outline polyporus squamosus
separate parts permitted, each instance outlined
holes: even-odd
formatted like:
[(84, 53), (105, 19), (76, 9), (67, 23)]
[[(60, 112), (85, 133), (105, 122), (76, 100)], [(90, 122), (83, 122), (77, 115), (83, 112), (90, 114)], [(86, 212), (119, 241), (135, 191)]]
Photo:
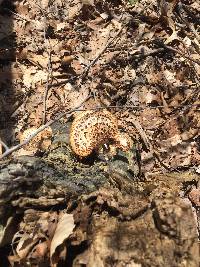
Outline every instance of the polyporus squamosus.
[(132, 144), (132, 140), (127, 133), (120, 133), (118, 126), (118, 120), (113, 114), (106, 110), (99, 110), (95, 111), (89, 110), (91, 111), (85, 111), (80, 113), (74, 120), (71, 127), (70, 136), (70, 143), (71, 147), (75, 154), (81, 157), (85, 157), (90, 155), (94, 150), (98, 150), (101, 145), (106, 144), (110, 144), (125, 151), (127, 151), (131, 148)]
[[(28, 144), (24, 145), (23, 148), (24, 150), (34, 154), (35, 153), (38, 151), (43, 151), (47, 149), (51, 144), (52, 130), (49, 126), (42, 131), (40, 132), (32, 139), (31, 139)], [(29, 138), (37, 129), (38, 128), (32, 127), (26, 130), (21, 134), (20, 135), (20, 144), (21, 144)]]

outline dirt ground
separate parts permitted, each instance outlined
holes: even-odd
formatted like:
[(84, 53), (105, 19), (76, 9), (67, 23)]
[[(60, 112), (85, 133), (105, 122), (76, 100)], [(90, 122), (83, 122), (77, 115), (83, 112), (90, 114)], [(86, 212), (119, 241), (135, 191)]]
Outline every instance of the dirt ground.
[[(0, 0), (0, 188), (0, 259), (0, 267), (15, 266), (55, 266), (92, 267), (115, 266), (144, 267), (153, 266), (194, 267), (199, 266), (200, 202), (200, 143), (199, 134), (200, 120), (199, 116), (200, 46), (200, 2), (191, 0), (98, 0), (24, 0), (18, 1)], [(116, 157), (108, 160), (101, 157), (97, 153), (85, 159), (76, 158), (69, 145), (69, 134), (71, 125), (79, 110), (100, 110), (106, 108), (117, 118), (120, 130), (132, 138), (134, 145), (127, 154), (119, 151)], [(31, 149), (27, 149), (22, 139), (24, 131), (37, 128), (37, 138), (30, 139)], [(49, 128), (52, 132), (39, 149), (31, 139), (40, 142), (42, 130)]]

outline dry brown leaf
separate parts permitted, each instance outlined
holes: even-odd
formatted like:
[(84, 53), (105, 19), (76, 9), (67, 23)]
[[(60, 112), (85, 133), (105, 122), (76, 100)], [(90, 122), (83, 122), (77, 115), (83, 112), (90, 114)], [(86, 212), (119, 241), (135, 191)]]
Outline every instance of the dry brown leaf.
[(95, 4), (94, 5), (94, 0), (81, 0), (82, 4), (90, 6), (94, 6)]
[(82, 88), (78, 91), (76, 91), (74, 90), (68, 93), (67, 98), (69, 105), (68, 103), (68, 108), (72, 108), (72, 109), (78, 105), (83, 102), (84, 99), (88, 96), (89, 92), (88, 88), (82, 87), (84, 88)]
[(179, 40), (178, 41), (180, 40), (178, 36), (176, 31), (174, 30), (172, 34), (168, 37), (167, 38), (165, 42), (164, 42), (166, 45), (170, 43), (175, 40)]
[(181, 82), (180, 81), (176, 79), (176, 72), (173, 72), (168, 70), (164, 70), (163, 73), (164, 76), (167, 81), (172, 84), (176, 86), (180, 86), (181, 84)]
[(0, 155), (4, 154), (3, 153), (3, 147), (1, 143), (0, 145)]
[(163, 121), (162, 117), (161, 119), (161, 114), (159, 110), (157, 109), (144, 109), (141, 113), (141, 123), (143, 127), (147, 130), (147, 129), (151, 130), (155, 130)]
[(37, 83), (47, 82), (47, 76), (48, 75), (46, 71), (40, 70), (39, 70), (35, 67), (34, 66), (27, 68), (24, 66), (23, 69), (23, 74), (24, 72), (23, 79), (24, 85), (28, 88), (35, 88)]
[(41, 7), (44, 9), (48, 8), (49, 2), (49, 0), (42, 0), (41, 3)]
[(79, 13), (82, 7), (82, 5), (80, 1), (79, 0), (75, 0), (72, 2), (70, 2), (68, 12), (68, 19), (71, 20), (75, 18), (75, 15), (76, 17)]
[(45, 56), (41, 55), (34, 55), (36, 54), (32, 55), (28, 58), (30, 62), (37, 66), (39, 66), (45, 69), (46, 67), (47, 69), (48, 61), (48, 56), (46, 55), (47, 56), (43, 55)]
[(50, 247), (50, 257), (52, 264), (51, 266), (57, 266), (56, 263), (56, 251), (59, 246), (64, 245), (64, 241), (71, 235), (75, 226), (73, 216), (72, 214), (62, 213), (61, 213), (59, 217), (58, 222), (53, 239), (52, 239)]
[(48, 242), (46, 241), (43, 242), (38, 244), (34, 247), (34, 251), (31, 255), (32, 258), (36, 258), (40, 257), (39, 258), (43, 257), (47, 254), (48, 250)]
[(192, 202), (194, 205), (199, 207), (200, 205), (200, 189), (198, 188), (194, 188), (189, 192), (188, 196), (189, 198)]
[(40, 239), (36, 238), (33, 238), (29, 236), (31, 235), (24, 233), (20, 239), (18, 244), (16, 248), (16, 253), (19, 257), (21, 259), (27, 258), (26, 257), (31, 250), (38, 241)]
[(101, 29), (95, 31), (89, 43), (88, 44), (88, 48), (89, 46), (91, 50), (90, 51), (88, 54), (88, 58), (91, 60), (93, 60), (105, 47), (108, 41), (109, 41), (111, 30), (113, 30), (114, 27), (113, 26), (109, 24), (110, 25), (105, 28)]

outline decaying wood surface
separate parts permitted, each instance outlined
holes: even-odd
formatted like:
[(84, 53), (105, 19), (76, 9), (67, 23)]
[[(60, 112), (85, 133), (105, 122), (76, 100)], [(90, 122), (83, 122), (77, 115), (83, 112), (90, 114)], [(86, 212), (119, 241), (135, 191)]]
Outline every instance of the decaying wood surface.
[[(101, 174), (97, 170), (100, 165), (91, 173), (88, 167), (86, 173), (82, 165), (84, 176), (70, 176), (65, 167), (62, 172), (56, 164), (52, 164), (50, 154), (42, 158), (24, 156), (5, 162), (1, 165), (0, 184), (0, 196), (1, 210), (0, 214), (1, 228), (1, 247), (12, 243), (13, 236), (20, 230), (27, 233), (32, 228), (39, 234), (43, 227), (35, 228), (40, 217), (48, 212), (50, 219), (54, 211), (58, 214), (64, 210), (68, 213), (73, 215), (75, 227), (72, 234), (66, 238), (67, 242), (61, 245), (66, 248), (64, 260), (66, 266), (86, 266), (91, 267), (114, 266), (199, 266), (199, 251), (197, 227), (197, 218), (195, 218), (191, 203), (184, 195), (187, 187), (198, 182), (200, 176), (190, 173), (180, 173), (152, 176), (145, 180), (141, 177), (133, 176), (123, 153), (113, 161), (102, 165), (106, 171)], [(49, 252), (46, 252), (45, 260), (37, 255), (37, 265), (34, 264), (33, 252), (29, 251), (24, 259), (20, 260), (20, 266), (27, 266), (27, 261), (33, 266), (49, 266)], [(51, 152), (58, 157), (57, 150)], [(63, 266), (59, 260), (58, 266)], [(181, 191), (183, 196), (179, 197)]]

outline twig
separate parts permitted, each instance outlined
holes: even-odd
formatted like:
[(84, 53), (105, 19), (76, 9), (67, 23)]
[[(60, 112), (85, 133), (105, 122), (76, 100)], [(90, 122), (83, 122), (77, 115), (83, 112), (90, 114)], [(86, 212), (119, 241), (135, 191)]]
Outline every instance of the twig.
[(166, 45), (163, 43), (162, 44), (163, 47), (176, 53), (189, 60), (190, 61), (191, 61), (199, 65), (200, 65), (200, 61), (193, 59), (192, 58), (188, 56), (183, 54), (183, 52), (181, 52), (178, 50), (170, 46)]
[[(9, 11), (9, 12), (17, 17), (22, 20), (29, 22), (30, 22), (32, 21), (22, 16), (17, 13), (14, 12), (8, 8), (3, 8), (3, 10), (5, 10)], [(33, 22), (34, 22), (34, 21), (33, 20)]]
[(105, 46), (99, 53), (92, 61), (85, 69), (80, 75), (81, 77), (85, 77), (88, 73), (90, 69), (98, 60), (110, 45), (114, 42), (121, 32), (123, 28), (123, 26), (116, 34)]
[[(199, 45), (200, 39), (199, 35), (192, 24), (190, 23), (189, 22), (187, 18), (189, 14), (190, 15), (191, 15), (189, 10), (188, 9), (187, 5), (183, 4), (180, 2), (179, 1), (178, 6), (180, 12), (179, 13), (182, 20), (194, 35), (198, 43), (198, 47)], [(194, 17), (193, 19), (195, 20), (196, 18)], [(187, 15), (186, 13), (187, 10)], [(184, 14), (184, 18), (183, 16)]]
[(136, 54), (133, 55), (129, 57), (132, 59), (135, 58), (141, 58), (139, 57), (144, 58), (150, 56), (151, 56), (161, 53), (165, 51), (165, 48), (159, 48), (154, 50), (144, 53), (146, 52), (137, 51), (140, 53)]
[(49, 89), (49, 85), (50, 77), (52, 82), (52, 71), (51, 54), (51, 50), (49, 41), (46, 37), (46, 30), (47, 20), (45, 12), (38, 4), (35, 5), (39, 7), (39, 8), (42, 13), (45, 20), (43, 32), (44, 39), (46, 48), (48, 55), (47, 72), (47, 76), (45, 89), (43, 103), (43, 117), (42, 121), (44, 125), (46, 121), (46, 116), (47, 102), (47, 98)]
[(46, 101), (47, 103), (47, 98), (49, 90), (49, 81), (51, 76), (51, 82), (52, 80), (52, 73), (51, 58), (51, 51), (48, 51), (48, 57), (47, 72), (48, 70), (46, 84), (45, 89), (43, 103), (43, 125), (46, 121), (46, 113), (47, 105)]
[(84, 70), (83, 69), (82, 73), (76, 76), (70, 78), (63, 81), (61, 81), (55, 84), (49, 85), (49, 88), (55, 86), (59, 86), (63, 84), (65, 84), (72, 81), (77, 79), (80, 78), (84, 78), (88, 73), (90, 69), (98, 60), (101, 56), (112, 43), (114, 42), (121, 32), (123, 28), (123, 26), (112, 39), (111, 41), (106, 44), (106, 45), (99, 53), (91, 62), (90, 64), (86, 66)]
[(126, 118), (126, 121), (130, 123), (135, 127), (141, 138), (144, 143), (145, 146), (148, 151), (150, 151), (153, 156), (157, 159), (161, 166), (168, 170), (170, 170), (170, 167), (169, 167), (163, 163), (163, 162), (160, 158), (159, 154), (154, 149), (145, 132), (141, 125), (137, 119), (132, 117), (132, 118), (127, 120)]
[(45, 44), (47, 51), (48, 55), (47, 72), (47, 76), (45, 89), (43, 103), (43, 116), (42, 121), (44, 125), (46, 121), (46, 119), (47, 99), (48, 93), (50, 86), (49, 87), (50, 76), (52, 82), (52, 72), (51, 55), (51, 51), (50, 44), (46, 37), (46, 27), (47, 17), (46, 10), (43, 9), (39, 4), (35, 3), (33, 4), (38, 7), (42, 14), (45, 20), (44, 26), (43, 33)]
[(0, 143), (7, 151), (9, 149), (7, 145), (0, 139)]
[[(98, 107), (90, 108), (90, 110), (107, 109), (130, 109), (134, 110), (133, 109), (137, 110), (154, 109), (161, 108), (165, 108), (167, 107), (163, 105), (153, 106), (145, 106), (133, 105), (119, 106), (113, 105), (109, 105), (111, 106)], [(183, 105), (176, 107), (169, 106), (169, 108), (174, 108), (176, 110), (180, 109), (184, 109), (186, 107), (200, 107), (200, 104), (185, 104), (187, 105)], [(78, 109), (81, 111), (85, 111), (85, 109)], [(173, 113), (173, 110), (172, 111)]]
[(56, 119), (51, 120), (37, 129), (32, 135), (23, 142), (22, 143), (8, 149), (1, 155), (0, 160), (9, 155), (13, 152), (19, 149), (31, 141), (35, 136), (46, 128), (50, 126), (55, 122), (59, 120), (66, 115), (70, 114), (75, 111), (79, 111), (79, 109), (91, 96), (92, 95), (88, 95), (78, 106), (73, 109), (70, 110), (66, 112), (62, 113), (55, 118)]

